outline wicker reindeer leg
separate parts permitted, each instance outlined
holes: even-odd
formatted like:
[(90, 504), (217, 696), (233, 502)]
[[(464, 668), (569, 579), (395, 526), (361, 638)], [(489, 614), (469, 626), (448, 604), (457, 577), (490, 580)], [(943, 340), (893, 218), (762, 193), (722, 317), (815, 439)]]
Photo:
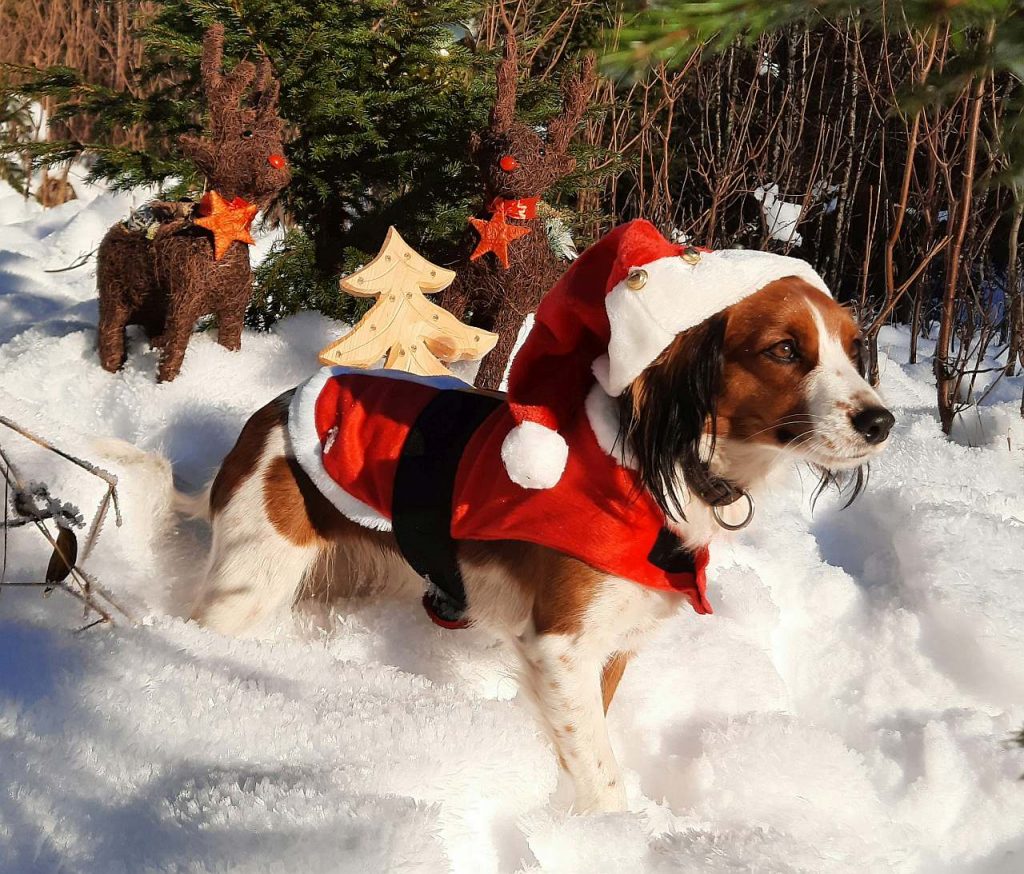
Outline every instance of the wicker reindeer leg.
[(98, 339), (99, 354), (101, 366), (109, 372), (115, 372), (120, 369), (125, 360), (125, 330), (127, 314), (124, 310), (113, 305), (110, 295), (106, 295), (101, 291), (99, 298), (99, 316)]
[[(175, 303), (168, 312), (165, 331), (160, 340), (163, 347), (158, 372), (158, 382), (172, 381), (179, 374), (188, 344), (197, 319), (206, 312), (201, 288), (187, 287), (179, 287), (184, 283), (172, 281), (171, 298)], [(190, 278), (181, 272), (174, 280), (184, 280)]]
[(231, 351), (238, 350), (241, 346), (241, 338), (244, 325), (246, 302), (242, 300), (240, 304), (236, 302), (217, 310), (216, 315), (218, 330), (218, 344)]
[(516, 343), (520, 329), (524, 320), (524, 316), (508, 307), (499, 307), (494, 314), (491, 330), (498, 334), (499, 339), (494, 349), (484, 358), (475, 381), (475, 386), (491, 390), (499, 390), (503, 378)]
[(98, 343), (101, 366), (109, 372), (117, 371), (125, 362), (125, 329), (127, 325), (145, 323), (153, 316), (162, 312), (160, 294), (153, 276), (150, 245), (143, 234), (127, 229), (121, 222), (108, 231), (99, 247), (97, 265), (97, 285), (99, 310)]

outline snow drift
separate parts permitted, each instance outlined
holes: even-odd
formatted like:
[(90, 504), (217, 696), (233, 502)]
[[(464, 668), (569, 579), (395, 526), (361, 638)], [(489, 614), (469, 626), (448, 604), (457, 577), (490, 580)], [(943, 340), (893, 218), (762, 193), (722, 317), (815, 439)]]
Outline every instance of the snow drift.
[[(709, 594), (717, 614), (704, 618), (684, 609), (664, 626), (628, 670), (610, 716), (612, 735), (629, 783), (630, 812), (585, 818), (568, 813), (554, 758), (519, 699), (506, 654), (480, 631), (440, 631), (411, 601), (352, 603), (307, 611), (269, 642), (222, 639), (181, 619), (190, 581), (202, 563), (204, 530), (194, 522), (167, 531), (167, 509), (155, 472), (129, 462), (106, 462), (120, 476), (125, 526), (106, 526), (89, 567), (144, 620), (139, 626), (71, 634), (80, 615), (67, 600), (25, 589), (0, 592), (0, 871), (9, 872), (506, 872), (1015, 872), (1024, 868), (1024, 755), (1006, 741), (1024, 722), (1024, 433), (1013, 407), (1021, 380), (1005, 381), (951, 442), (938, 433), (928, 364), (907, 366), (903, 332), (883, 333), (883, 389), (898, 418), (892, 448), (874, 467), (867, 493), (845, 512), (828, 496), (810, 513), (811, 478), (797, 472), (761, 505), (753, 527), (713, 550)], [(268, 334), (246, 333), (241, 353), (226, 352), (206, 334), (194, 338), (177, 381), (155, 384), (156, 354), (134, 333), (125, 371), (107, 375), (96, 361), (93, 265), (49, 274), (95, 248), (106, 227), (143, 199), (78, 186), (81, 199), (46, 212), (0, 186), (0, 411), (85, 457), (100, 460), (91, 438), (110, 435), (168, 455), (181, 485), (197, 490), (213, 472), (250, 412), (315, 369), (317, 351), (344, 328), (314, 313), (291, 318)], [(96, 481), (2, 430), (0, 440), (27, 474), (85, 508), (99, 496)], [(38, 579), (48, 554), (32, 532), (11, 532), (6, 557), (8, 581)]]

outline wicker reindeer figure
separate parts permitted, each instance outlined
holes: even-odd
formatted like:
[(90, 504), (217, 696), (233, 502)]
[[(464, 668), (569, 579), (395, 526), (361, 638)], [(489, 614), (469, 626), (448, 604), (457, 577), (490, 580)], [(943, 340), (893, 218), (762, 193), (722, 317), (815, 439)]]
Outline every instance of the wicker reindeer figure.
[(560, 278), (566, 266), (549, 244), (545, 217), (537, 211), (543, 194), (551, 185), (574, 170), (576, 160), (567, 154), (569, 142), (586, 109), (595, 80), (593, 57), (586, 57), (579, 72), (563, 81), (563, 113), (549, 123), (546, 140), (534, 128), (516, 120), (517, 44), (508, 22), (504, 55), (497, 72), (496, 98), (487, 128), (471, 136), (471, 154), (481, 173), (485, 192), (483, 208), (470, 222), (466, 243), (467, 258), (457, 266), (457, 276), (440, 303), (461, 320), (499, 334), (498, 343), (482, 362), (476, 383), (479, 388), (498, 389), (524, 318), (534, 310), (545, 292)]
[(111, 372), (120, 368), (125, 358), (125, 326), (135, 324), (143, 326), (153, 346), (163, 348), (157, 378), (167, 382), (178, 375), (196, 320), (206, 314), (216, 315), (219, 344), (232, 351), (240, 347), (244, 315), (251, 293), (251, 274), (248, 248), (252, 218), (290, 181), (291, 175), (283, 156), (281, 122), (277, 112), (279, 85), (265, 56), (257, 67), (247, 61), (239, 62), (229, 74), (222, 71), (224, 30), (219, 24), (206, 33), (200, 70), (211, 119), (206, 137), (186, 135), (179, 139), (183, 151), (207, 177), (207, 191), (200, 204), (155, 202), (109, 230), (98, 250), (99, 350), (102, 367)]

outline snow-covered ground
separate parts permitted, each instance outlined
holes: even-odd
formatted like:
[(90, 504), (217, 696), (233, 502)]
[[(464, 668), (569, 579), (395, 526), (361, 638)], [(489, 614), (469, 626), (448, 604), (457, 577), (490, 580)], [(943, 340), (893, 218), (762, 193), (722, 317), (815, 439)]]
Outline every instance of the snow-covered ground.
[[(242, 642), (218, 637), (181, 619), (188, 580), (202, 566), (203, 530), (194, 523), (165, 538), (161, 489), (136, 470), (103, 461), (120, 476), (125, 526), (107, 525), (88, 567), (143, 620), (139, 626), (71, 633), (81, 616), (66, 597), (7, 587), (0, 594), (0, 869), (4, 872), (487, 872), (1020, 872), (1024, 866), (1024, 754), (1006, 741), (1024, 722), (1024, 431), (1014, 409), (1022, 382), (1008, 379), (961, 428), (959, 443), (942, 438), (935, 419), (929, 365), (906, 366), (906, 335), (893, 329), (884, 335), (883, 387), (899, 418), (892, 447), (873, 469), (868, 492), (843, 513), (831, 496), (809, 512), (810, 477), (798, 478), (760, 507), (755, 525), (713, 553), (711, 618), (683, 612), (667, 624), (629, 668), (611, 712), (613, 739), (627, 773), (631, 812), (590, 818), (567, 814), (554, 759), (519, 699), (503, 651), (479, 632), (438, 630), (415, 603), (343, 603), (335, 616), (308, 617), (268, 642)], [(289, 319), (270, 334), (247, 333), (241, 353), (226, 352), (207, 335), (195, 336), (177, 381), (155, 385), (155, 356), (136, 334), (126, 370), (113, 376), (100, 369), (95, 352), (94, 264), (49, 274), (95, 248), (106, 227), (144, 197), (117, 196), (78, 186), (81, 199), (47, 212), (0, 187), (0, 412), (91, 460), (102, 460), (91, 438), (110, 435), (168, 455), (183, 486), (197, 487), (212, 473), (250, 412), (312, 371), (318, 349), (342, 327), (312, 313)], [(90, 513), (100, 492), (96, 481), (0, 428), (0, 442), (26, 474)], [(12, 531), (6, 561), (7, 580), (39, 580), (48, 554), (34, 531)]]

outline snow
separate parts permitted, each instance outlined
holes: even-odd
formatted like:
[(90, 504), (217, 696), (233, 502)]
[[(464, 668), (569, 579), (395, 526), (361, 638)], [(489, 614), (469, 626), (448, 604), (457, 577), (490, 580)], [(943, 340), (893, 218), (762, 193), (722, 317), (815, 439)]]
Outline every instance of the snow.
[[(314, 313), (293, 317), (268, 334), (246, 333), (241, 353), (226, 352), (206, 333), (194, 337), (178, 380), (157, 386), (154, 354), (135, 332), (126, 369), (115, 376), (100, 370), (95, 353), (94, 264), (50, 274), (94, 249), (107, 225), (144, 200), (145, 192), (117, 195), (76, 184), (81, 199), (48, 212), (0, 187), (0, 412), (119, 475), (125, 525), (106, 524), (88, 567), (142, 622), (73, 634), (82, 616), (68, 598), (8, 587), (0, 591), (0, 871), (5, 872), (490, 872), (897, 872), (995, 874), (1024, 870), (1024, 753), (1006, 741), (1024, 722), (1024, 488), (1019, 379), (1004, 379), (948, 441), (938, 431), (928, 362), (906, 365), (906, 332), (888, 328), (882, 336), (883, 387), (898, 417), (892, 447), (876, 465), (866, 493), (845, 512), (830, 495), (810, 511), (811, 478), (795, 474), (759, 505), (754, 525), (712, 552), (710, 618), (684, 612), (666, 623), (628, 669), (609, 717), (628, 785), (630, 812), (604, 816), (572, 816), (553, 756), (518, 697), (508, 655), (481, 632), (438, 630), (414, 602), (369, 600), (306, 612), (268, 641), (238, 641), (219, 637), (181, 618), (205, 548), (205, 529), (194, 521), (172, 530), (158, 472), (109, 454), (93, 438), (116, 437), (169, 456), (180, 484), (198, 490), (215, 469), (250, 412), (315, 369), (317, 350), (344, 328)], [(25, 474), (91, 516), (103, 483), (0, 428), (0, 442)], [(5, 557), (8, 581), (38, 580), (49, 554), (32, 530), (15, 530)]]
[(802, 236), (796, 229), (802, 215), (802, 205), (780, 199), (778, 184), (773, 183), (767, 186), (759, 186), (754, 189), (753, 196), (760, 202), (769, 238), (799, 247), (802, 243)]
[(765, 76), (769, 75), (773, 78), (778, 78), (780, 71), (780, 65), (772, 61), (769, 55), (761, 52), (758, 70), (758, 76)]

